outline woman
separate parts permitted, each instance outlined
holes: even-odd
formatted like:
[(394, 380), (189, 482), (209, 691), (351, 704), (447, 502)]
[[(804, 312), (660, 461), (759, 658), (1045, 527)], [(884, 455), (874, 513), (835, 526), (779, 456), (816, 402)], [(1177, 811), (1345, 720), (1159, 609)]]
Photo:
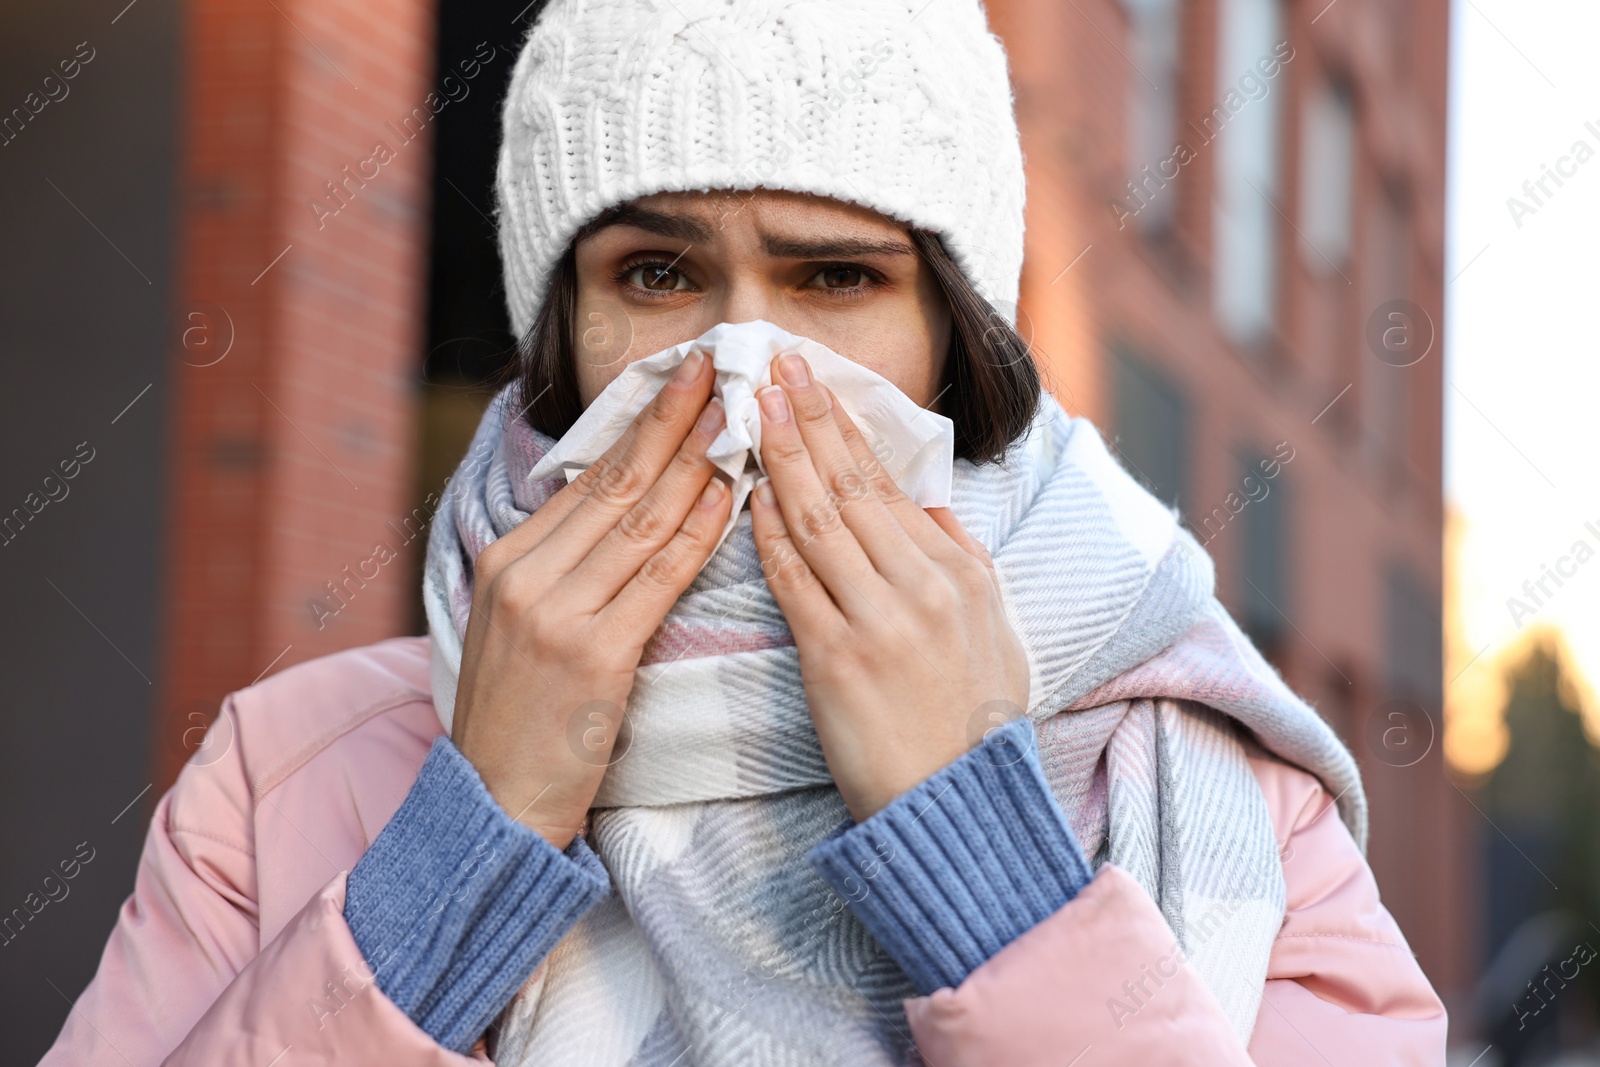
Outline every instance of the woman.
[[(134, 893), (47, 1063), (336, 1063), (689, 1064), (1443, 1063), (1445, 1013), (1386, 911), (1362, 855), (1366, 805), (1350, 754), (1261, 659), (1213, 599), (1211, 563), (1169, 514), (1111, 461), (1093, 428), (1045, 397), (1012, 322), (1022, 251), (1022, 166), (1003, 54), (972, 0), (782, 4), (558, 0), (538, 15), (509, 87), (497, 187), (508, 299), (523, 351), (518, 376), (496, 396), (433, 521), (425, 587), (431, 635), (389, 640), (295, 666), (226, 698), (226, 751), (202, 750), (157, 807)], [(779, 353), (760, 399), (762, 482), (722, 543), (733, 497), (705, 454), (726, 419), (708, 359), (692, 352), (608, 452), (569, 484), (526, 475), (627, 363), (728, 324), (762, 320), (830, 347), (955, 424), (953, 506), (918, 509), (805, 359)]]

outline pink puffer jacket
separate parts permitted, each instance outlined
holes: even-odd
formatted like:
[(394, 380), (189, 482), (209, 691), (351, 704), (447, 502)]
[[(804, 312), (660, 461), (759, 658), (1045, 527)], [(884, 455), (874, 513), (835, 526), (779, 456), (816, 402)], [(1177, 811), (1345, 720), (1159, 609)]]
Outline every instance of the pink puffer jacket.
[[(132, 896), (125, 902), (93, 980), (80, 997), (44, 1064), (144, 1067), (161, 1063), (287, 1067), (309, 1064), (469, 1064), (486, 1060), (439, 1047), (372, 983), (343, 915), (346, 875), (405, 798), (440, 727), (430, 698), (428, 638), (395, 638), (298, 665), (230, 696), (208, 742), (156, 807)], [(1288, 912), (1272, 952), (1262, 1006), (1248, 1047), (1241, 1046), (1208, 989), (1174, 954), (1174, 939), (1153, 901), (1127, 874), (1107, 864), (1079, 896), (986, 962), (959, 986), (905, 1002), (913, 1036), (925, 1062), (943, 1067), (1138, 1064), (1443, 1064), (1447, 1015), (1378, 895), (1373, 876), (1316, 779), (1258, 750), (1251, 759), (1277, 828), (1288, 889)]]

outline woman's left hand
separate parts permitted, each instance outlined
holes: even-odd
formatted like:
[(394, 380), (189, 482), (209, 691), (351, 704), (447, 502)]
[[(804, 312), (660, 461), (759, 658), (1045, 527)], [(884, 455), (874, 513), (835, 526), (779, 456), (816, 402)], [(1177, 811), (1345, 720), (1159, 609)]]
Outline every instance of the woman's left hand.
[(794, 634), (809, 706), (825, 757), (852, 816), (858, 824), (981, 741), (986, 729), (1023, 714), (1029, 692), (1029, 667), (1023, 647), (1006, 616), (991, 556), (946, 508), (919, 509), (894, 483), (848, 416), (812, 378), (803, 358), (793, 354), (773, 361), (773, 386), (762, 390), (762, 460), (768, 476), (751, 496), (753, 528), (767, 581)]

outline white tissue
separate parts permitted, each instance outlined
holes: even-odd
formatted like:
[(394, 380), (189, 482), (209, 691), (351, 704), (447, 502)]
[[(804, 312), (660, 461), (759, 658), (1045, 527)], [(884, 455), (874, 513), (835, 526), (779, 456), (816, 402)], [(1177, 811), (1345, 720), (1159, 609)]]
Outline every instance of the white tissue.
[(808, 361), (814, 380), (826, 384), (864, 435), (878, 460), (903, 491), (920, 507), (942, 507), (950, 504), (953, 463), (954, 427), (950, 419), (919, 406), (887, 379), (814, 341), (787, 332), (765, 320), (719, 324), (697, 338), (633, 362), (612, 381), (529, 473), (529, 481), (539, 481), (563, 470), (569, 482), (603, 455), (668, 381), (689, 352), (697, 349), (708, 355), (717, 374), (713, 389), (726, 408), (726, 426), (708, 449), (708, 459), (729, 478), (733, 493), (731, 513), (717, 545), (732, 529), (751, 490), (764, 471), (760, 459), (761, 418), (755, 392), (771, 382), (770, 361), (779, 354), (798, 353)]

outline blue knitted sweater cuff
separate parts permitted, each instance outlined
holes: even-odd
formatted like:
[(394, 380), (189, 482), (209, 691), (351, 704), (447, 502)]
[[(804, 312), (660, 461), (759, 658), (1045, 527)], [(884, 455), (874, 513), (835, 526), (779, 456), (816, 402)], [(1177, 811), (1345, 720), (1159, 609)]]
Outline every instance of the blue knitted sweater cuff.
[(1023, 717), (989, 733), (985, 741), (900, 796), (860, 825), (848, 819), (809, 851), (807, 857), (901, 967), (922, 995), (957, 985), (1003, 947), (1069, 902), (1093, 877), (1089, 865), (1042, 773), (1033, 721)]
[(380, 989), (441, 1046), (466, 1054), (554, 945), (611, 887), (608, 872), (580, 835), (564, 852), (509, 816), (490, 795), (472, 764), (443, 734), (436, 739), (405, 801), (348, 875), (344, 917)]

